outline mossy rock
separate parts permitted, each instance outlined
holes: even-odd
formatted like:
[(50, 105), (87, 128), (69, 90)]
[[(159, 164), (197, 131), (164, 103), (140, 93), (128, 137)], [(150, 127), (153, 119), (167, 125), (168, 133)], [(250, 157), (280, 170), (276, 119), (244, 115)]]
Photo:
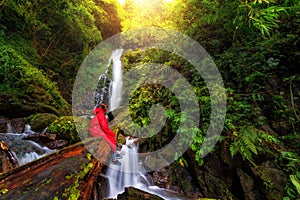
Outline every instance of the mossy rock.
[(25, 122), (30, 125), (32, 130), (36, 132), (41, 132), (46, 128), (53, 122), (59, 118), (55, 115), (50, 113), (37, 113), (39, 114), (34, 114), (26, 118), (25, 117)]
[(117, 199), (122, 200), (130, 200), (141, 199), (156, 200), (160, 200), (164, 199), (160, 197), (153, 194), (151, 194), (147, 192), (132, 187), (128, 187), (127, 189), (126, 187), (124, 193), (118, 195), (117, 198)]
[(56, 134), (57, 137), (56, 138), (57, 140), (61, 139), (66, 140), (70, 143), (68, 144), (73, 144), (80, 141), (81, 140), (75, 126), (74, 120), (73, 116), (62, 116), (57, 119), (50, 124), (47, 130), (48, 133), (52, 133)]

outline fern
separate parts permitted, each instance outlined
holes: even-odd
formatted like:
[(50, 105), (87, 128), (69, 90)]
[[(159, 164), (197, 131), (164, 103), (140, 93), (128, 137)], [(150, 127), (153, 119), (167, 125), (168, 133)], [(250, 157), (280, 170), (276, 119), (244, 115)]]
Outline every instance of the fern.
[(274, 136), (267, 134), (267, 133), (253, 127), (252, 127), (246, 126), (248, 127), (242, 127), (242, 128), (239, 132), (235, 132), (234, 136), (233, 141), (230, 145), (229, 149), (232, 156), (234, 156), (238, 153), (242, 156), (244, 160), (248, 160), (251, 164), (255, 165), (255, 163), (253, 159), (253, 154), (258, 155), (260, 150), (261, 151), (266, 151), (263, 147), (266, 142), (274, 144), (278, 144), (279, 142)]

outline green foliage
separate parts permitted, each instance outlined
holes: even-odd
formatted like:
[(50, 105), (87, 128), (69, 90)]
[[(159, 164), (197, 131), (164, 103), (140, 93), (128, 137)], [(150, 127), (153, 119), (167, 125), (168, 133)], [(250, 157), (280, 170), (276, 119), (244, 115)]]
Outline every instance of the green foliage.
[(257, 129), (253, 127), (240, 127), (240, 130), (232, 132), (232, 141), (229, 148), (232, 156), (236, 155), (238, 153), (245, 159), (249, 161), (251, 164), (255, 165), (252, 155), (258, 155), (260, 151), (261, 152), (267, 152), (267, 149), (265, 149), (267, 143), (274, 145), (275, 145), (279, 144), (279, 140), (273, 136), (269, 134)]
[(270, 36), (272, 29), (279, 27), (281, 13), (287, 14), (286, 8), (281, 6), (276, 5), (276, 1), (259, 0), (259, 1), (256, 0), (252, 1), (247, 1), (242, 3), (237, 7), (236, 12), (236, 16), (233, 23), (237, 32), (241, 27), (244, 28), (248, 23), (248, 32), (254, 29), (258, 30), (262, 36)]
[[(73, 84), (78, 69), (84, 58), (89, 52), (93, 48), (102, 40), (102, 35), (101, 31), (104, 30), (106, 37), (116, 33), (120, 31), (118, 15), (115, 1), (98, 1), (88, 0), (88, 1), (74, 0), (42, 1), (44, 0), (32, 1), (7, 0), (1, 9), (0, 20), (1, 24), (0, 31), (6, 41), (28, 62), (42, 70), (52, 81), (56, 82), (64, 98), (68, 100), (71, 99)], [(116, 25), (112, 25), (107, 23), (111, 18), (110, 24), (113, 21)]]
[[(62, 97), (60, 93), (56, 84), (52, 82), (38, 69), (34, 67), (20, 56), (11, 46), (7, 45), (2, 41), (0, 41), (1, 45), (0, 50), (0, 77), (2, 81), (0, 88), (0, 94), (17, 94), (24, 95), (36, 100), (38, 102), (42, 102), (48, 105), (52, 106), (57, 109), (67, 109), (69, 105)], [(59, 114), (59, 112), (56, 113)]]
[(68, 141), (70, 145), (80, 141), (80, 137), (79, 137), (75, 127), (74, 120), (72, 116), (63, 116), (61, 117), (50, 124), (47, 130), (47, 132), (51, 133), (55, 133), (57, 135), (57, 139), (63, 139)]
[(287, 200), (292, 199), (296, 199), (300, 197), (300, 171), (300, 158), (298, 154), (292, 151), (282, 151), (279, 158), (278, 157), (278, 162), (282, 167), (285, 172), (289, 174), (289, 182), (285, 185), (286, 197), (283, 198)]

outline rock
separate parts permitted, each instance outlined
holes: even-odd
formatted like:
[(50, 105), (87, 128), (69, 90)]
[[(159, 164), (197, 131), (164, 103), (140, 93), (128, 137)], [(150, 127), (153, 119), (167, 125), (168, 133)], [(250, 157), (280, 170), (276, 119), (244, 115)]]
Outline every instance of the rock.
[(24, 118), (13, 118), (15, 119), (11, 119), (10, 123), (11, 123), (12, 132), (15, 133), (23, 133), (24, 131), (25, 123)]
[[(0, 113), (5, 113), (5, 116), (10, 118), (23, 117), (27, 117), (33, 114), (38, 113), (52, 113), (56, 115), (59, 115), (63, 113), (70, 112), (69, 108), (65, 108), (63, 107), (68, 107), (70, 105), (58, 105), (60, 106), (58, 109), (47, 104), (43, 102), (39, 102), (35, 100), (32, 100), (29, 96), (25, 95), (11, 94), (0, 94)], [(9, 98), (12, 101), (8, 101)]]
[(251, 168), (253, 173), (260, 178), (263, 183), (264, 187), (263, 190), (265, 198), (269, 200), (278, 199), (283, 199), (285, 191), (285, 186), (287, 182), (288, 178), (287, 176), (280, 168), (275, 162), (270, 161), (266, 161), (260, 165), (253, 168)]
[(157, 200), (163, 200), (163, 198), (157, 196), (152, 194), (150, 194), (146, 192), (132, 187), (128, 187), (127, 189), (126, 187), (124, 193), (118, 195), (117, 198), (119, 200), (133, 200), (140, 199)]
[(179, 194), (183, 194), (191, 198), (198, 198), (203, 197), (203, 196), (200, 191), (195, 185), (193, 181), (193, 179), (186, 169), (181, 166), (177, 163), (176, 162), (174, 163), (168, 167), (163, 168), (154, 172), (153, 173), (151, 177), (152, 180), (154, 184), (155, 185), (159, 187), (168, 189), (178, 193)]
[(24, 136), (23, 139), (26, 140), (32, 140), (38, 143), (46, 144), (50, 142), (53, 142), (56, 138), (56, 134), (52, 134), (45, 132), (47, 133), (34, 133), (27, 136)]
[(23, 133), (25, 125), (24, 118), (15, 118), (11, 119), (11, 120), (3, 116), (1, 116), (0, 119), (0, 133), (8, 133), (6, 132), (15, 133)]
[(244, 193), (244, 199), (247, 200), (251, 200), (262, 199), (262, 197), (260, 197), (259, 192), (256, 187), (255, 182), (255, 180), (245, 172), (242, 169), (238, 168), (237, 169), (237, 173), (240, 180), (241, 185)]
[(7, 124), (9, 123), (9, 119), (3, 116), (0, 116), (0, 133), (7, 133)]
[(25, 118), (26, 123), (30, 125), (32, 130), (36, 132), (41, 132), (45, 130), (48, 126), (50, 124), (58, 118), (56, 115), (49, 113), (38, 113), (36, 114), (30, 115), (29, 117)]
[(200, 167), (195, 159), (195, 153), (189, 149), (185, 155), (187, 160), (189, 164), (188, 168), (189, 172), (193, 178), (193, 182), (197, 185), (201, 193), (206, 197), (220, 199), (225, 200), (229, 200), (238, 199), (233, 192), (229, 189), (233, 188), (233, 191), (240, 188), (234, 188), (231, 181), (228, 181), (227, 177), (231, 176), (231, 170), (228, 169), (228, 166), (222, 164), (221, 160), (215, 150), (214, 154), (208, 154), (205, 158), (204, 166)]
[(60, 149), (64, 147), (66, 147), (69, 142), (65, 140), (56, 140), (45, 144), (48, 148), (53, 149)]
[[(98, 176), (97, 183), (95, 187), (96, 192), (95, 190), (94, 194), (97, 195), (98, 198), (93, 198), (96, 199), (103, 199), (107, 197), (109, 192), (109, 183), (107, 178), (102, 176)], [(105, 168), (106, 168), (106, 166), (102, 167)], [(103, 169), (102, 168), (102, 173), (103, 173)]]
[[(69, 142), (69, 144), (73, 144), (82, 140), (82, 139), (79, 135), (75, 126), (74, 120), (73, 116), (62, 116), (60, 117), (50, 124), (47, 130), (48, 133), (56, 134), (57, 138), (55, 139), (61, 140), (59, 139), (65, 140)], [(89, 128), (85, 127), (85, 132), (88, 133), (88, 129)]]
[(160, 169), (154, 172), (152, 176), (153, 177), (153, 181), (156, 186), (163, 188), (170, 188), (171, 176), (170, 170), (166, 168), (161, 168), (163, 169)]

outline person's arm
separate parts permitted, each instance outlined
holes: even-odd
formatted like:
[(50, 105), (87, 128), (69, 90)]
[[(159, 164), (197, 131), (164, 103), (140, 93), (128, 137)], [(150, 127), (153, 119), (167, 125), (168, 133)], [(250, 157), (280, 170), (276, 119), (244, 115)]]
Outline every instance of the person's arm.
[(97, 117), (102, 130), (107, 134), (112, 135), (110, 136), (114, 136), (116, 135), (108, 126), (108, 122), (106, 118), (102, 109), (97, 113)]

